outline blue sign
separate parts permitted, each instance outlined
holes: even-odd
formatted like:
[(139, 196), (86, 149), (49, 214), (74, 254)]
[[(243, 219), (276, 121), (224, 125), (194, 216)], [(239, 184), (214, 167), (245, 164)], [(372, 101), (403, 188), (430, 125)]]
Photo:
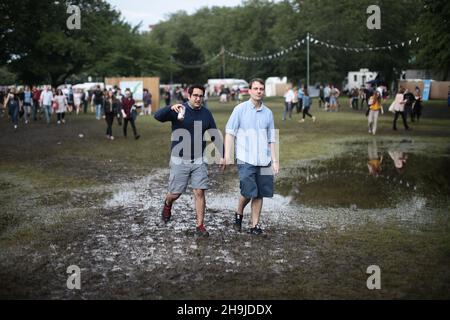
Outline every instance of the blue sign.
[(424, 80), (424, 87), (422, 99), (424, 101), (428, 101), (430, 97), (431, 85), (431, 80)]

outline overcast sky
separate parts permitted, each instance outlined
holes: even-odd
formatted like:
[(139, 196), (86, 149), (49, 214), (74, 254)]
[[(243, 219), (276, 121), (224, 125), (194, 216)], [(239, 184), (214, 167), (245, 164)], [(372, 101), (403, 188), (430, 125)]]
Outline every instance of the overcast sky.
[(148, 26), (156, 24), (161, 21), (166, 20), (168, 14), (181, 10), (183, 10), (191, 14), (203, 7), (222, 6), (233, 7), (241, 4), (241, 0), (161, 0), (152, 0), (148, 1), (142, 0), (105, 0), (122, 13), (123, 18), (133, 26), (142, 21), (142, 25), (141, 30), (148, 30)]

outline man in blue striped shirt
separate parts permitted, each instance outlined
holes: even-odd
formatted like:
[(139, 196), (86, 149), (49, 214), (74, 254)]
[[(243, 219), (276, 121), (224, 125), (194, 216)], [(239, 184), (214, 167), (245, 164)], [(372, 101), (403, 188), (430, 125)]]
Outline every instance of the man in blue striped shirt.
[(258, 235), (262, 233), (259, 223), (264, 197), (273, 197), (273, 174), (277, 174), (279, 170), (279, 165), (275, 147), (276, 145), (274, 122), (272, 111), (265, 106), (262, 101), (264, 94), (265, 87), (263, 79), (255, 79), (250, 82), (250, 100), (242, 103), (236, 106), (226, 126), (225, 151), (225, 165), (233, 163), (232, 154), (234, 143), (236, 144), (236, 158), (239, 171), (241, 195), (235, 217), (235, 222), (234, 226), (236, 230), (241, 231), (244, 207), (251, 202), (252, 220), (252, 227), (249, 231), (249, 233)]

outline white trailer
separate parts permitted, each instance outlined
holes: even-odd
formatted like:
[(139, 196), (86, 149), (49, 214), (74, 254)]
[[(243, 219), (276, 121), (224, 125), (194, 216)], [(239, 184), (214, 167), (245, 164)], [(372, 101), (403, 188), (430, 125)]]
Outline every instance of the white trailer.
[(368, 69), (361, 69), (358, 71), (354, 71), (348, 72), (348, 76), (346, 77), (343, 88), (343, 91), (346, 92), (354, 88), (361, 88), (361, 87), (366, 85), (367, 82), (375, 79), (377, 75), (377, 72), (373, 72)]

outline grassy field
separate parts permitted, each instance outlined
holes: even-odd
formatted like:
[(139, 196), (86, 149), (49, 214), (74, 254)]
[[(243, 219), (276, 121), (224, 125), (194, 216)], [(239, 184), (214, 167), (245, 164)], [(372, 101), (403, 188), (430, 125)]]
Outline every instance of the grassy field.
[[(96, 228), (103, 229), (114, 223), (113, 215), (118, 221), (126, 217), (102, 208), (101, 204), (114, 193), (110, 186), (128, 183), (167, 168), (170, 142), (170, 125), (159, 123), (151, 117), (139, 117), (137, 123), (141, 140), (123, 139), (121, 129), (114, 122), (113, 133), (117, 140), (110, 141), (105, 138), (106, 123), (96, 120), (93, 114), (76, 116), (68, 115), (66, 125), (58, 126), (54, 123), (47, 127), (43, 120), (25, 126), (22, 122), (15, 133), (7, 118), (0, 118), (0, 267), (1, 298), (15, 297), (26, 298), (47, 297), (81, 298), (46, 287), (48, 291), (35, 289), (53, 277), (55, 268), (65, 277), (64, 269), (51, 261), (60, 259), (50, 244), (66, 248), (79, 239), (89, 242), (95, 238)], [(285, 230), (274, 223), (268, 227), (268, 237), (262, 239), (257, 245), (277, 253), (277, 261), (281, 260), (280, 251), (290, 260), (290, 265), (274, 273), (275, 260), (261, 261), (257, 256), (264, 253), (257, 250), (247, 253), (257, 261), (256, 265), (242, 262), (242, 273), (231, 279), (226, 273), (218, 279), (213, 276), (224, 271), (218, 265), (213, 269), (206, 269), (209, 273), (194, 292), (178, 279), (172, 283), (161, 280), (158, 294), (141, 294), (140, 298), (347, 298), (449, 298), (450, 232), (448, 202), (440, 207), (433, 207), (433, 222), (411, 228), (395, 219), (375, 222), (371, 220), (341, 228), (331, 219), (319, 230), (306, 227), (300, 231), (295, 227)], [(314, 163), (344, 156), (373, 139), (367, 132), (367, 119), (362, 111), (350, 110), (347, 99), (341, 99), (341, 111), (335, 113), (319, 111), (315, 100), (311, 112), (318, 120), (314, 123), (309, 119), (299, 124), (300, 115), (294, 114), (294, 120), (281, 121), (283, 106), (281, 98), (268, 98), (265, 103), (273, 110), (280, 137), (281, 176), (289, 174), (289, 169), (306, 167)], [(400, 122), (398, 131), (392, 131), (393, 115), (387, 112), (380, 118), (376, 139), (380, 145), (410, 141), (416, 155), (448, 155), (450, 150), (450, 110), (444, 101), (433, 101), (425, 104), (423, 117), (420, 122), (412, 125), (412, 131), (404, 131)], [(384, 269), (391, 270), (384, 279), (392, 287), (383, 292), (371, 293), (358, 285), (368, 277), (361, 266), (373, 261), (380, 261)], [(223, 129), (234, 107), (233, 103), (221, 104), (214, 98), (208, 103), (219, 128)], [(221, 236), (211, 238), (210, 246), (200, 245), (200, 255), (231, 247), (245, 239), (228, 242), (222, 239), (231, 235), (217, 231)], [(259, 270), (267, 285), (253, 291), (244, 284), (254, 269)], [(104, 296), (109, 298), (130, 297), (132, 291), (122, 288), (123, 292), (107, 292)], [(195, 274), (195, 267), (202, 263), (201, 258), (195, 258), (192, 269), (186, 266), (183, 272)], [(160, 272), (176, 277), (179, 271), (175, 265), (174, 269), (161, 268)], [(95, 288), (88, 298), (102, 297), (102, 288)], [(166, 182), (166, 175), (156, 182), (163, 194)], [(223, 287), (220, 291), (215, 291), (207, 285), (219, 281)], [(312, 252), (313, 260), (304, 260), (305, 252)], [(102, 244), (92, 241), (92, 248), (101, 248)], [(333, 215), (324, 207), (320, 214)], [(130, 222), (138, 218), (130, 214)], [(414, 268), (404, 267), (413, 262)], [(139, 244), (142, 238), (133, 239)], [(300, 206), (298, 212), (305, 210)], [(141, 219), (147, 219), (143, 213)]]

